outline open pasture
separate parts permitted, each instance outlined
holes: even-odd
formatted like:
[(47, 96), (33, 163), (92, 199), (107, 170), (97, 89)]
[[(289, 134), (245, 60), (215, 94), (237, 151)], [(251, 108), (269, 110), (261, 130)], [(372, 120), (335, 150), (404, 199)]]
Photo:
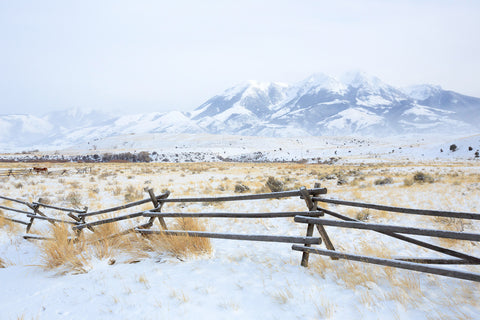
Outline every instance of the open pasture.
[[(23, 239), (24, 227), (2, 220), (0, 231), (0, 276), (5, 289), (1, 294), (2, 306), (9, 318), (83, 318), (86, 314), (81, 304), (89, 306), (87, 311), (105, 318), (132, 317), (155, 319), (159, 317), (208, 318), (216, 317), (251, 318), (259, 316), (269, 318), (354, 318), (360, 314), (363, 318), (407, 319), (412, 318), (442, 319), (475, 318), (480, 310), (478, 283), (311, 255), (309, 268), (299, 267), (300, 253), (291, 250), (290, 245), (255, 242), (240, 242), (216, 239), (200, 244), (201, 250), (189, 250), (186, 242), (165, 244), (165, 239), (146, 240), (140, 237), (108, 242), (108, 248), (92, 247), (90, 251), (78, 247), (86, 242), (70, 247), (64, 236), (70, 232), (67, 227), (54, 229), (47, 223), (35, 223), (31, 232), (65, 239), (65, 251), (80, 250), (73, 255), (52, 257), (52, 253), (62, 250), (46, 242), (29, 242)], [(249, 163), (160, 163), (140, 164), (122, 163), (88, 164), (89, 170), (77, 170), (87, 165), (70, 163), (39, 163), (34, 165), (62, 174), (32, 174), (0, 177), (0, 195), (21, 199), (95, 211), (148, 197), (146, 189), (153, 188), (157, 194), (168, 190), (172, 197), (194, 197), (265, 193), (275, 188), (293, 190), (304, 186), (309, 188), (318, 182), (327, 189), (329, 198), (415, 208), (473, 212), (480, 212), (480, 165), (476, 162), (390, 163), (331, 165), (286, 163), (253, 164)], [(334, 245), (343, 251), (385, 257), (413, 255), (431, 257), (436, 253), (371, 232), (326, 227)], [(478, 221), (409, 215), (320, 203), (323, 208), (339, 211), (357, 220), (454, 231), (479, 232)], [(182, 228), (235, 233), (266, 233), (305, 236), (305, 227), (295, 223), (292, 218), (240, 220), (236, 219), (200, 218), (197, 225)], [(296, 198), (220, 203), (166, 203), (163, 212), (269, 212), (306, 210), (304, 201)], [(475, 242), (435, 238), (437, 244), (477, 256), (480, 252)], [(102, 231), (106, 235), (143, 220), (138, 219), (116, 224)], [(1, 163), (0, 169), (29, 169), (33, 164)], [(478, 266), (458, 266), (459, 269), (479, 272)], [(167, 225), (183, 223), (172, 218), (165, 218)], [(152, 203), (143, 205), (144, 211), (152, 208)], [(85, 236), (93, 237), (86, 229)]]

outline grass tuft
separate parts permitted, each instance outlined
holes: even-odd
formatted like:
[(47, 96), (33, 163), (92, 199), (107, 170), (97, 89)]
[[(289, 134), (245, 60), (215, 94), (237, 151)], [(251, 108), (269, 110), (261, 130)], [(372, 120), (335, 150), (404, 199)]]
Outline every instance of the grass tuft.
[(127, 202), (131, 202), (142, 199), (143, 195), (143, 191), (136, 188), (132, 185), (129, 185), (125, 190), (125, 199)]
[(0, 228), (5, 228), (10, 232), (14, 233), (19, 232), (20, 229), (21, 231), (21, 227), (20, 225), (13, 222), (4, 218), (4, 214), (2, 210), (0, 210)]
[[(178, 257), (183, 257), (194, 256), (211, 253), (212, 249), (211, 243), (209, 238), (205, 238), (188, 236), (175, 236), (161, 234), (157, 235), (149, 236), (150, 242), (150, 247), (152, 251), (161, 252), (167, 252)], [(205, 226), (196, 219), (188, 218), (177, 218), (174, 228), (177, 230), (200, 231), (205, 231)]]
[(81, 239), (77, 241), (73, 241), (66, 225), (64, 224), (56, 224), (51, 227), (51, 232), (54, 240), (40, 241), (39, 244), (41, 253), (42, 267), (45, 270), (52, 270), (62, 267), (59, 273), (63, 274), (68, 272), (79, 273), (85, 273), (87, 270), (87, 258), (84, 252), (86, 242)]

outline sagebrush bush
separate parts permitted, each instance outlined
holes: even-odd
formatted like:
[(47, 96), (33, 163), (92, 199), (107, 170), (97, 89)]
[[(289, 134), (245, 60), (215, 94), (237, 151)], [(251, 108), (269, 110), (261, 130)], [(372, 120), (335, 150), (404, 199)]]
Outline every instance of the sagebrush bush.
[(367, 221), (369, 219), (370, 215), (370, 213), (368, 209), (364, 210), (362, 210), (357, 213), (356, 215), (356, 219), (362, 221)]
[(423, 183), (425, 182), (432, 183), (434, 182), (434, 178), (430, 175), (422, 172), (417, 172), (413, 177), (414, 182), (418, 182)]
[(235, 186), (234, 192), (237, 193), (243, 193), (249, 191), (250, 189), (249, 187), (243, 184), (237, 183)]
[(284, 190), (284, 184), (283, 182), (279, 180), (274, 178), (273, 176), (269, 176), (267, 180), (266, 185), (271, 191), (272, 192), (279, 192)]
[(125, 190), (125, 196), (124, 196), (126, 201), (131, 202), (142, 199), (143, 195), (143, 192), (132, 185), (129, 185)]
[(80, 194), (77, 192), (73, 191), (69, 193), (68, 194), (66, 197), (66, 201), (70, 203), (74, 208), (79, 208), (81, 205), (82, 198)]
[(374, 182), (375, 185), (381, 185), (392, 184), (394, 182), (392, 178), (390, 177), (384, 177), (382, 178), (376, 179)]

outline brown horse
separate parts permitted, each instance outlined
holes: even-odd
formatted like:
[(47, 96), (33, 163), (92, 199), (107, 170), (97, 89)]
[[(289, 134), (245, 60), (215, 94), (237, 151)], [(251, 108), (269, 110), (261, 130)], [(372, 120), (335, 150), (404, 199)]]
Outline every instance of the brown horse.
[(33, 171), (37, 173), (37, 174), (40, 173), (48, 173), (48, 169), (45, 167), (33, 167)]

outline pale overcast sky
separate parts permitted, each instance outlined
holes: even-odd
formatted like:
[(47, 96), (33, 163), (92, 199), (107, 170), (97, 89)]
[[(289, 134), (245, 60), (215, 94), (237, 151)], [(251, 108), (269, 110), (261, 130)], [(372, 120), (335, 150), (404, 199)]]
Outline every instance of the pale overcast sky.
[(480, 97), (480, 0), (414, 0), (408, 1), (362, 0), (340, 1), (301, 0), (173, 1), (134, 1), (0, 0), (0, 113), (36, 113), (74, 107), (137, 112), (179, 110), (192, 110), (209, 98), (238, 83), (248, 80), (296, 82), (315, 72), (322, 72), (335, 76), (351, 69), (360, 69), (396, 86), (423, 83), (431, 83), (466, 94)]

